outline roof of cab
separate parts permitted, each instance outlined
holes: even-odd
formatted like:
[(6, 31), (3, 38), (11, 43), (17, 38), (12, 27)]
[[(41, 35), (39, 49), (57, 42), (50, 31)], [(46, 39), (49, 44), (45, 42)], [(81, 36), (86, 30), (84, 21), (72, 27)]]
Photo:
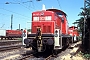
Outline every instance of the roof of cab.
[(66, 13), (65, 13), (62, 11), (58, 9), (48, 9), (45, 11), (52, 11), (57, 12), (61, 12), (66, 16), (67, 16)]
[(79, 27), (72, 26), (70, 27), (68, 28), (77, 28)]

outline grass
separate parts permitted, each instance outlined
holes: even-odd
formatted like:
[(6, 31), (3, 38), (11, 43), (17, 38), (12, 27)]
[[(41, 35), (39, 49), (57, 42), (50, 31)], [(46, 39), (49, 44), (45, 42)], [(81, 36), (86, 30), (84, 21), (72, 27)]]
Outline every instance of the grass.
[(90, 59), (90, 54), (86, 53), (86, 54), (81, 52), (80, 50), (79, 54), (86, 59)]
[(90, 54), (84, 54), (83, 56), (88, 59), (90, 59)]

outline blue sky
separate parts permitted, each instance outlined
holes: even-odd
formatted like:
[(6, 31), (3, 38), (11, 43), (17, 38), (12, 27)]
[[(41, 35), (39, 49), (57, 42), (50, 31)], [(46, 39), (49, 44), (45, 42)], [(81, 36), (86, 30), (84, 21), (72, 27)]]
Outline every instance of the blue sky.
[[(42, 10), (42, 5), (44, 4), (46, 8), (46, 9), (51, 8), (53, 8), (51, 7), (59, 9), (63, 11), (67, 14), (67, 18), (69, 25), (70, 26), (74, 25), (71, 23), (76, 22), (74, 21), (80, 18), (80, 16), (78, 16), (79, 12), (83, 11), (80, 9), (80, 8), (84, 6), (84, 0), (41, 0), (43, 1), (29, 0), (0, 0), (0, 30), (1, 28), (4, 29), (11, 29), (10, 26), (11, 16), (13, 13), (13, 29), (18, 29), (19, 28), (19, 24), (22, 26), (20, 27), (24, 29), (25, 27), (26, 29), (26, 23), (29, 21), (31, 21), (31, 16), (32, 12), (39, 10)], [(31, 23), (28, 23), (27, 26), (27, 28), (31, 28)], [(9, 2), (9, 4), (6, 4), (4, 3)], [(59, 6), (58, 2), (59, 1), (60, 5)], [(33, 2), (30, 2), (31, 1)]]

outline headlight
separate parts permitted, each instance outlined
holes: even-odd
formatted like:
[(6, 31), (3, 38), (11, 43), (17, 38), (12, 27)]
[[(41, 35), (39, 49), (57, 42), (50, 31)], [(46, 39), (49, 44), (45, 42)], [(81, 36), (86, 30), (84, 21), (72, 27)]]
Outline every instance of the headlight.
[(56, 29), (55, 33), (55, 37), (59, 36), (58, 35), (58, 31)]

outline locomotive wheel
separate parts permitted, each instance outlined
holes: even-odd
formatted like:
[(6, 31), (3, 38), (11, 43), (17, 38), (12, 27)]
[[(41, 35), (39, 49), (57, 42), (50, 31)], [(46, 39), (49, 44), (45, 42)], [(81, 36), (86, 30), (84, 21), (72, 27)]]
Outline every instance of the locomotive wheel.
[(52, 52), (53, 56), (58, 54), (58, 51), (57, 50), (53, 50)]
[(37, 51), (37, 41), (35, 40), (33, 40), (32, 46), (32, 50), (35, 51)]
[(45, 45), (44, 51), (51, 53), (53, 52), (53, 45), (49, 46), (48, 44), (46, 47)]

